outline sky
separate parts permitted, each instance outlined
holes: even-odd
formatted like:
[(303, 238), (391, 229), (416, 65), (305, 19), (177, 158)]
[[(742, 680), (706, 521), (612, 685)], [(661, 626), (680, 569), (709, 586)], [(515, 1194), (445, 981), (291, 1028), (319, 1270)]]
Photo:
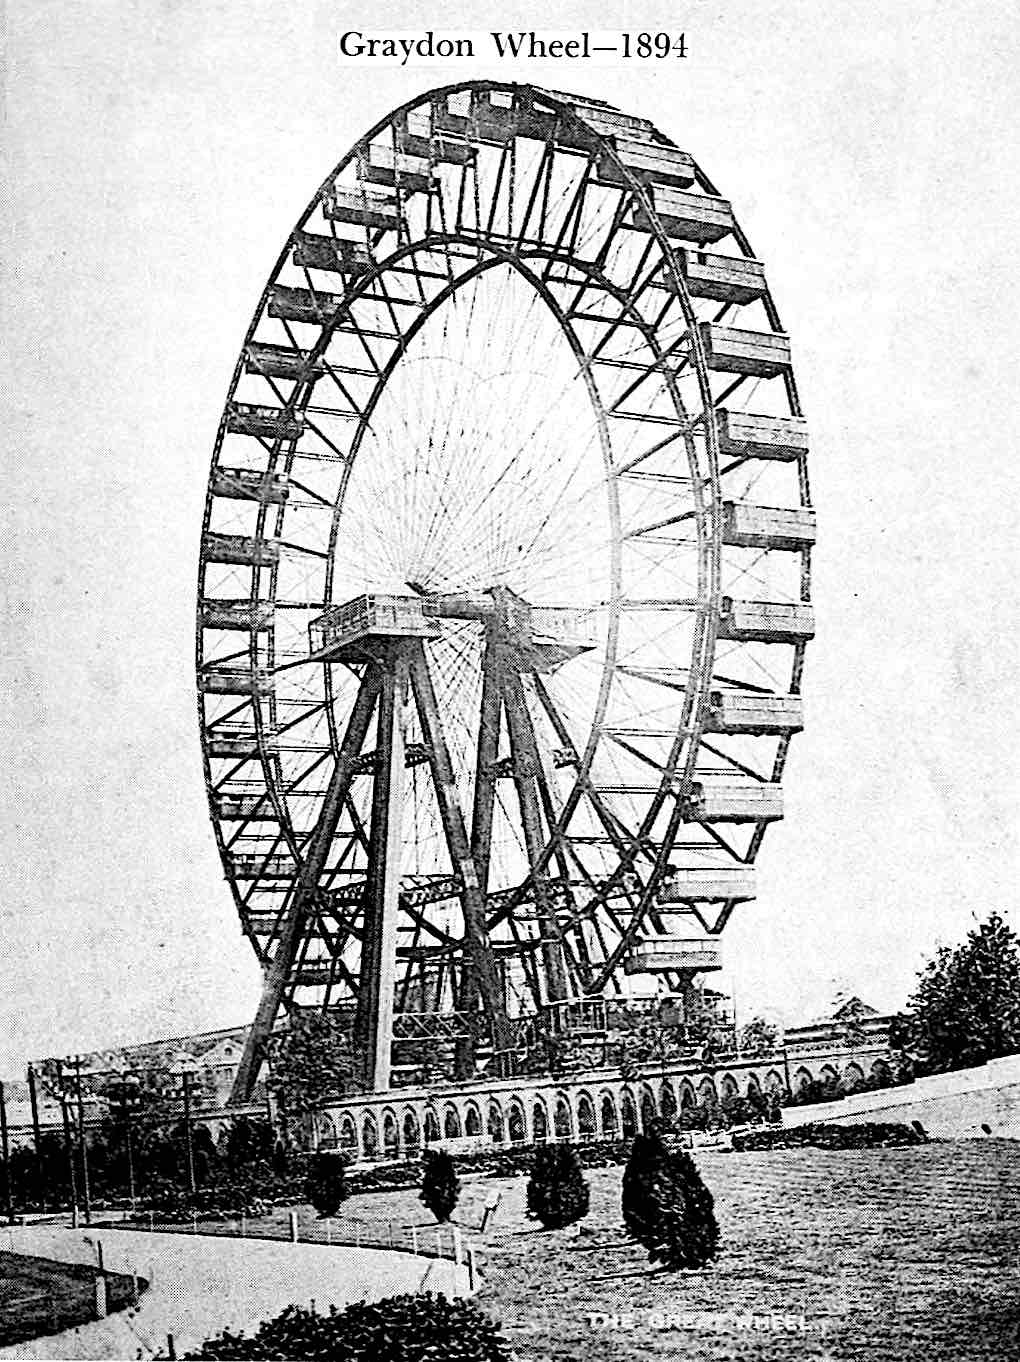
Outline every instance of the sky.
[[(455, 33), (527, 28), (538, 16), (512, 5), (444, 8), (428, 19), (417, 6), (118, 0), (100, 4), (8, 0), (5, 90), (4, 408), (2, 809), (5, 854), (0, 862), (0, 1074), (16, 1075), (29, 1057), (236, 1024), (253, 1014), (259, 973), (238, 927), (208, 821), (193, 688), (194, 600), (203, 499), (213, 438), (239, 345), (280, 245), (317, 185), (353, 142), (392, 107), (432, 87), (477, 76), (529, 80), (604, 98), (653, 121), (696, 157), (733, 205), (767, 274), (793, 345), (799, 387), (812, 434), (812, 488), (821, 527), (813, 580), (819, 631), (804, 676), (807, 722), (786, 770), (786, 819), (764, 842), (757, 901), (741, 909), (726, 932), (727, 978), (742, 1016), (766, 1010), (791, 1021), (815, 1015), (840, 988), (885, 1008), (903, 1005), (922, 961), (993, 909), (1011, 912), (1017, 879), (1016, 605), (1014, 397), (1018, 326), (1015, 76), (1020, 26), (1009, 3), (701, 3), (618, 7), (621, 27), (686, 32), (688, 58), (649, 66), (475, 61), (400, 68), (339, 65), (336, 40), (344, 29)], [(606, 25), (601, 7), (562, 5), (548, 21), (561, 31)]]

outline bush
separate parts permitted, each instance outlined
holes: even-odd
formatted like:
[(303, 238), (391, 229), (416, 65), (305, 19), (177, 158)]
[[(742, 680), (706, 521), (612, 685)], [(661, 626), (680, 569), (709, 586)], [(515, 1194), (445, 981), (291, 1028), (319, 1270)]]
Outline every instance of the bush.
[(392, 1296), (374, 1303), (358, 1303), (323, 1315), (292, 1305), (274, 1319), (263, 1323), (253, 1337), (225, 1332), (219, 1337), (205, 1342), (199, 1351), (186, 1355), (198, 1359), (328, 1359), (332, 1362), (421, 1362), (440, 1357), (446, 1362), (509, 1362), (510, 1353), (501, 1335), (501, 1326), (470, 1301), (448, 1299), (442, 1294)]
[(713, 1199), (690, 1156), (683, 1150), (672, 1152), (666, 1148), (657, 1132), (637, 1136), (623, 1178), (622, 1207), (625, 1230), (646, 1248), (650, 1262), (661, 1262), (667, 1269), (700, 1268), (717, 1255), (719, 1231), (714, 1214)]
[(527, 1213), (530, 1218), (538, 1219), (546, 1229), (562, 1228), (583, 1218), (589, 1212), (590, 1192), (575, 1150), (569, 1143), (541, 1147), (536, 1151), (530, 1179), (527, 1186)]
[(904, 1123), (863, 1122), (858, 1124), (811, 1123), (796, 1127), (743, 1132), (733, 1135), (733, 1149), (741, 1152), (748, 1151), (810, 1147), (841, 1149), (880, 1147), (900, 1147), (924, 1143), (926, 1137)]
[(306, 1198), (319, 1213), (320, 1217), (333, 1217), (348, 1194), (345, 1177), (345, 1161), (343, 1156), (334, 1152), (317, 1152), (311, 1161), (305, 1188)]
[(423, 1182), (420, 1198), (439, 1222), (448, 1221), (458, 1201), (460, 1186), (452, 1157), (444, 1151), (430, 1151), (425, 1151)]

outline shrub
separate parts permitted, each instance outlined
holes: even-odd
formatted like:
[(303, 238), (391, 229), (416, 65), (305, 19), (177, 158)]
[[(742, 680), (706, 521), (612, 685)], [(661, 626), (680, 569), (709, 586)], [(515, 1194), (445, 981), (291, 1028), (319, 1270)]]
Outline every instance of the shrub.
[(425, 1151), (423, 1180), (420, 1198), (439, 1222), (448, 1222), (459, 1197), (460, 1186), (452, 1157), (443, 1150), (431, 1151)]
[(323, 1218), (335, 1215), (341, 1204), (348, 1194), (345, 1177), (345, 1161), (342, 1155), (334, 1152), (319, 1152), (312, 1158), (305, 1189), (306, 1198)]
[(740, 1152), (758, 1150), (810, 1147), (843, 1149), (908, 1146), (925, 1142), (927, 1136), (903, 1123), (863, 1122), (858, 1124), (812, 1123), (794, 1127), (742, 1132), (733, 1136), (733, 1149)]
[(655, 1133), (636, 1137), (623, 1179), (622, 1207), (625, 1230), (646, 1248), (650, 1262), (661, 1262), (667, 1269), (700, 1268), (717, 1255), (719, 1233), (712, 1196), (703, 1182), (693, 1161), (685, 1151), (669, 1151)]
[(562, 1228), (583, 1218), (588, 1213), (590, 1200), (589, 1186), (583, 1175), (576, 1151), (570, 1143), (541, 1147), (536, 1151), (530, 1179), (527, 1186), (527, 1213), (528, 1217), (538, 1219), (546, 1229)]
[(252, 1337), (227, 1332), (204, 1343), (199, 1351), (186, 1355), (198, 1359), (328, 1359), (332, 1362), (421, 1362), (440, 1357), (446, 1362), (509, 1362), (510, 1353), (501, 1335), (501, 1326), (468, 1300), (450, 1300), (442, 1294), (392, 1296), (373, 1303), (357, 1303), (323, 1315), (292, 1305), (271, 1321), (264, 1322)]

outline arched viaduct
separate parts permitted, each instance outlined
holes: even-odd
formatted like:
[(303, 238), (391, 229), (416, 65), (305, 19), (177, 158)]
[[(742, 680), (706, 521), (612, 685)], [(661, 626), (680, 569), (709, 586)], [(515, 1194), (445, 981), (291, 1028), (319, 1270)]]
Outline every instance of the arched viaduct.
[(593, 1070), (583, 1075), (523, 1077), (436, 1088), (408, 1088), (344, 1098), (319, 1113), (314, 1138), (319, 1148), (339, 1147), (357, 1161), (412, 1156), (425, 1144), (529, 1144), (548, 1139), (588, 1140), (631, 1136), (657, 1117), (671, 1118), (687, 1107), (709, 1107), (736, 1096), (796, 1093), (811, 1082), (839, 1081), (847, 1088), (863, 1087), (868, 1080), (889, 1081), (890, 1075), (885, 1045), (852, 1048), (823, 1047), (741, 1058), (710, 1066), (689, 1060), (680, 1063), (642, 1066), (638, 1075), (626, 1081), (618, 1069)]

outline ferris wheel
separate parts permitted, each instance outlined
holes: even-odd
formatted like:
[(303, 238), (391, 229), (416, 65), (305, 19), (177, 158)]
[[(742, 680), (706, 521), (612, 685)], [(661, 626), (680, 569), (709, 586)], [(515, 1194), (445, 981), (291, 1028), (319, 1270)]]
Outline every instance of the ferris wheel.
[(782, 816), (781, 778), (791, 736), (802, 727), (801, 678), (805, 646), (813, 634), (809, 563), (816, 530), (806, 471), (807, 438), (784, 332), (764, 274), (730, 208), (697, 164), (649, 123), (599, 101), (528, 86), (477, 81), (430, 92), (397, 110), (364, 135), (319, 188), (278, 258), (241, 349), (216, 441), (203, 524), (197, 635), (199, 703), (206, 777), (218, 846), (244, 930), (264, 970), (263, 994), (234, 1092), (247, 1093), (280, 1006), (316, 1006), (350, 1018), (372, 1088), (390, 1087), (395, 1044), (455, 1038), (470, 1069), (482, 1040), (505, 1066), (516, 1018), (611, 995), (631, 973), (682, 987), (719, 963), (717, 939), (736, 905), (755, 897), (753, 863), (768, 825)]

